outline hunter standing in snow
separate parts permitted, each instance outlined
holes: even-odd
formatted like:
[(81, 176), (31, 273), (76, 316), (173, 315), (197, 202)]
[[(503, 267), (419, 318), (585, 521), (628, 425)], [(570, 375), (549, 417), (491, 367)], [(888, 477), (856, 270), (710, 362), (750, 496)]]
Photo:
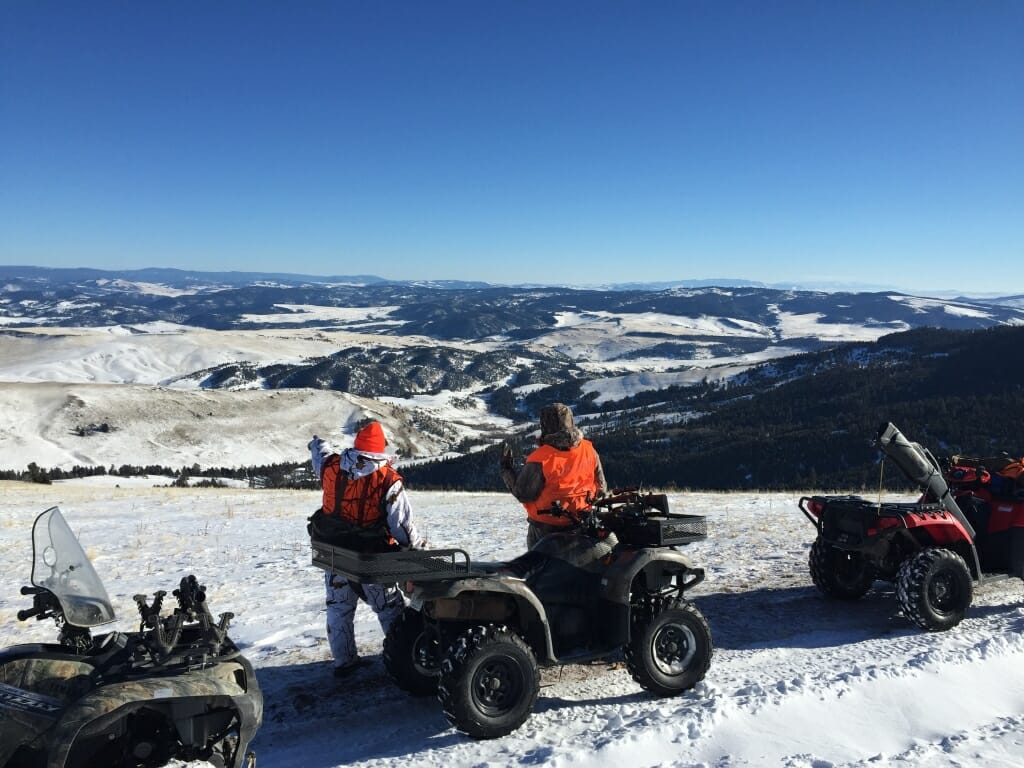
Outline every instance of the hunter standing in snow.
[(568, 516), (550, 514), (551, 505), (557, 503), (564, 509), (576, 512), (587, 509), (593, 500), (607, 492), (607, 485), (599, 456), (589, 440), (584, 439), (579, 429), (574, 425), (572, 413), (569, 407), (559, 402), (541, 408), (539, 447), (529, 455), (523, 468), (517, 472), (514, 468), (511, 447), (504, 445), (500, 464), (502, 478), (509, 490), (526, 507), (529, 523), (526, 545), (530, 548), (545, 535), (569, 527), (573, 522)]
[[(310, 518), (309, 534), (316, 539), (364, 552), (381, 552), (404, 548), (422, 548), (426, 543), (413, 522), (411, 506), (400, 475), (392, 468), (397, 456), (385, 453), (386, 437), (380, 422), (371, 422), (357, 432), (353, 447), (338, 453), (316, 436), (309, 442), (313, 471), (320, 480), (323, 491), (322, 507)], [(358, 656), (354, 635), (354, 615), (359, 598), (364, 600), (374, 611), (385, 634), (404, 608), (405, 601), (397, 585), (360, 584), (351, 582), (328, 572), (325, 576), (328, 640), (334, 660), (334, 676), (343, 678), (366, 661)]]

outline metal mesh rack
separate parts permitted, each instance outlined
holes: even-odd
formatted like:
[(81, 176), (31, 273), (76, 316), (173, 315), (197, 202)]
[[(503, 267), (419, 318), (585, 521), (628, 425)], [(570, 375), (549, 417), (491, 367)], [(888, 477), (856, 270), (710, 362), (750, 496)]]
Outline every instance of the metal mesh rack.
[(414, 550), (378, 553), (360, 552), (312, 539), (312, 564), (328, 572), (339, 575), (358, 583), (392, 583), (410, 580), (422, 582), (468, 576), (473, 574), (468, 553), (461, 549)]

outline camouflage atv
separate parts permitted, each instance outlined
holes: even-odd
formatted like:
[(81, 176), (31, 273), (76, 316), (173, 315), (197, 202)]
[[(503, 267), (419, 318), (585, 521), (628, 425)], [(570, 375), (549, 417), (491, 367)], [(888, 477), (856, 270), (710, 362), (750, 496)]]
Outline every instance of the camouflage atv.
[(171, 760), (204, 760), (216, 766), (241, 766), (246, 759), (248, 746), (262, 720), (263, 698), (252, 668), (227, 635), (231, 613), (223, 613), (216, 622), (207, 609), (205, 591), (193, 575), (183, 579), (173, 593), (178, 605), (170, 616), (160, 617), (165, 592), (156, 592), (151, 605), (143, 594), (134, 596), (141, 618), (139, 632), (111, 632), (92, 637), (90, 629), (111, 622), (116, 618), (108, 595), (82, 547), (56, 506), (38, 516), (33, 527), (32, 586), (20, 590), (33, 598), (33, 606), (18, 613), (19, 620), (53, 618), (59, 629), (59, 643), (16, 645), (0, 652), (0, 768), (112, 766), (118, 768), (165, 765)]
[(545, 536), (524, 554), (506, 563), (473, 562), (463, 549), (444, 549), (365, 554), (313, 539), (313, 565), (358, 583), (399, 583), (410, 598), (410, 605), (392, 626), (384, 641), (384, 666), (400, 687), (415, 695), (436, 695), (450, 724), (475, 739), (502, 737), (520, 727), (532, 712), (540, 687), (539, 669), (622, 656), (626, 670), (641, 687), (657, 697), (676, 696), (692, 688), (705, 677), (712, 655), (712, 637), (707, 621), (685, 593), (704, 580), (704, 571), (676, 548), (707, 538), (704, 516), (670, 513), (667, 496), (627, 490), (594, 502), (590, 510), (580, 513), (552, 509), (573, 519), (574, 527)]

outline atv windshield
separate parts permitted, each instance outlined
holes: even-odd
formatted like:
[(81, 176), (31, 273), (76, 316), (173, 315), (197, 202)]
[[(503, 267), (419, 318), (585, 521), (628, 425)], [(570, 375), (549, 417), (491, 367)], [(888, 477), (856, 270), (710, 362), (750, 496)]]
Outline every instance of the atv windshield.
[(33, 563), (31, 580), (33, 585), (46, 589), (56, 597), (62, 607), (67, 623), (86, 628), (104, 624), (115, 620), (114, 611), (108, 595), (84, 550), (57, 507), (52, 507), (37, 517), (33, 527)]

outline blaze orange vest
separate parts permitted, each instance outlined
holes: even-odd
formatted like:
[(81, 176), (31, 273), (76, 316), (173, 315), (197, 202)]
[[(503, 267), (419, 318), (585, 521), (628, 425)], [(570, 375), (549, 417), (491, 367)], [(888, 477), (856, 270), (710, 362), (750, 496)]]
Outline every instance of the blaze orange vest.
[(386, 465), (368, 475), (358, 478), (351, 478), (340, 471), (338, 456), (333, 456), (328, 459), (322, 471), (323, 502), (322, 509), (325, 515), (336, 515), (342, 520), (360, 528), (370, 528), (384, 524), (386, 518), (385, 501), (387, 493), (394, 483), (401, 480), (400, 475), (390, 466)]
[(553, 516), (548, 511), (557, 500), (563, 508), (576, 512), (590, 508), (587, 499), (595, 496), (598, 488), (595, 476), (598, 463), (597, 453), (589, 440), (583, 439), (578, 445), (565, 451), (546, 445), (539, 447), (528, 456), (526, 461), (540, 463), (546, 483), (539, 496), (533, 502), (524, 502), (529, 519), (550, 525), (567, 526), (573, 523), (567, 516)]

